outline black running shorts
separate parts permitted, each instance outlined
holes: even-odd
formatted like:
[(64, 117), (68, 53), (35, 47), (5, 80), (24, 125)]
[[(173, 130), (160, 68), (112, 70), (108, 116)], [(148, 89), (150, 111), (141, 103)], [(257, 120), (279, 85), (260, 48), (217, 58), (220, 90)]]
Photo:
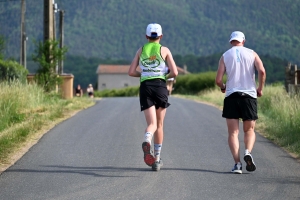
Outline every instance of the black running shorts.
[(250, 96), (244, 93), (239, 92), (235, 92), (229, 96), (224, 99), (224, 101), (223, 112), (222, 117), (229, 119), (240, 119), (240, 117), (243, 121), (250, 120), (256, 120), (258, 119), (257, 112), (257, 99)]
[(157, 110), (159, 107), (166, 108), (170, 105), (168, 102), (168, 92), (165, 81), (161, 79), (154, 79), (152, 80), (147, 80), (142, 82), (140, 86), (139, 94), (141, 111), (145, 110), (149, 108), (154, 105)]

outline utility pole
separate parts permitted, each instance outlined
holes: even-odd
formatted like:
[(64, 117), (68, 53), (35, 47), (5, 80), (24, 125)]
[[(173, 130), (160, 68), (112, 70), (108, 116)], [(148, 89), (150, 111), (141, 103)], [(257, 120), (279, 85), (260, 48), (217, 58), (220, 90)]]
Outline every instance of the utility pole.
[(53, 0), (44, 0), (44, 41), (49, 40), (53, 40), (54, 36), (53, 27)]
[[(55, 15), (58, 10), (57, 7), (57, 3), (56, 5), (55, 0), (52, 1), (53, 11), (53, 40), (56, 40), (56, 15)], [(55, 71), (57, 75), (59, 70), (58, 67), (59, 69), (58, 64), (58, 63), (56, 63)]]
[(23, 65), (26, 69), (26, 41), (27, 39), (25, 27), (25, 16), (26, 8), (26, 4), (25, 0), (22, 0), (21, 3), (21, 43), (20, 60), (20, 65)]
[[(60, 25), (59, 23), (60, 30), (59, 28), (60, 32), (60, 48), (62, 49), (64, 45), (64, 15), (65, 11), (63, 10), (61, 10), (59, 11), (60, 15)], [(59, 74), (63, 74), (63, 60), (61, 60), (59, 64)]]
[(57, 11), (57, 4), (55, 4), (54, 0), (52, 0), (53, 12), (53, 25), (52, 23), (53, 27), (53, 40), (56, 40), (56, 19), (55, 14)]

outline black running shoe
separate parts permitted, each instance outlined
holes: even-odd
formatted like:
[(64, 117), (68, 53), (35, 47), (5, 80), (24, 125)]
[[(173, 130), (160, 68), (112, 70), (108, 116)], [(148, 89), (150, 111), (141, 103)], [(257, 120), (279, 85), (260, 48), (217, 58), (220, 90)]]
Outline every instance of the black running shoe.
[(246, 166), (246, 170), (251, 172), (256, 170), (256, 166), (253, 159), (252, 155), (249, 153), (248, 153), (244, 155), (244, 161), (245, 161), (247, 165)]
[(142, 147), (144, 154), (144, 161), (148, 166), (152, 166), (155, 162), (155, 159), (151, 153), (151, 148), (150, 143), (146, 142), (144, 142), (142, 143)]
[(152, 166), (152, 170), (155, 171), (159, 171), (160, 169), (163, 165), (163, 163), (161, 159), (159, 161), (155, 161), (155, 162)]

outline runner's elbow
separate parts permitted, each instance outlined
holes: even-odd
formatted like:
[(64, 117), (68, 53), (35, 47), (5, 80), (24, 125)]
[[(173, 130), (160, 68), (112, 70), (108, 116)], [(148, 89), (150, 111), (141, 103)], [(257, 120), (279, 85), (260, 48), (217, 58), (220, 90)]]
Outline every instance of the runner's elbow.
[(131, 71), (129, 71), (128, 74), (130, 76), (134, 76), (135, 73)]
[(174, 75), (175, 77), (178, 76), (178, 71), (174, 72)]

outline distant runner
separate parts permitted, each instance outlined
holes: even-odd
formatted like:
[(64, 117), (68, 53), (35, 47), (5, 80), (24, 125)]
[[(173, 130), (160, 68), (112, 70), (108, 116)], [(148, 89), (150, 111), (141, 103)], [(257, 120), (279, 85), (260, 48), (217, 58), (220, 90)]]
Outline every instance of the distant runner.
[[(168, 91), (166, 87), (166, 79), (176, 77), (178, 74), (177, 68), (170, 51), (167, 47), (161, 46), (159, 43), (163, 36), (161, 25), (154, 23), (147, 25), (146, 32), (146, 37), (148, 41), (143, 47), (139, 48), (131, 64), (128, 72), (129, 76), (140, 77), (140, 89), (139, 94), (141, 111), (143, 111), (146, 119), (147, 125), (144, 136), (144, 142), (142, 143), (142, 147), (144, 154), (144, 161), (147, 165), (151, 166), (153, 171), (158, 171), (163, 164), (160, 157), (163, 140), (163, 126), (166, 109), (170, 104), (168, 102)], [(153, 135), (154, 137), (154, 157), (151, 153), (151, 144)], [(170, 74), (166, 74), (166, 65), (165, 60), (170, 70)], [(137, 71), (137, 67), (140, 67), (141, 72)]]
[(169, 94), (170, 96), (173, 90), (173, 86), (176, 81), (175, 78), (170, 78), (168, 79), (167, 80), (167, 87)]

